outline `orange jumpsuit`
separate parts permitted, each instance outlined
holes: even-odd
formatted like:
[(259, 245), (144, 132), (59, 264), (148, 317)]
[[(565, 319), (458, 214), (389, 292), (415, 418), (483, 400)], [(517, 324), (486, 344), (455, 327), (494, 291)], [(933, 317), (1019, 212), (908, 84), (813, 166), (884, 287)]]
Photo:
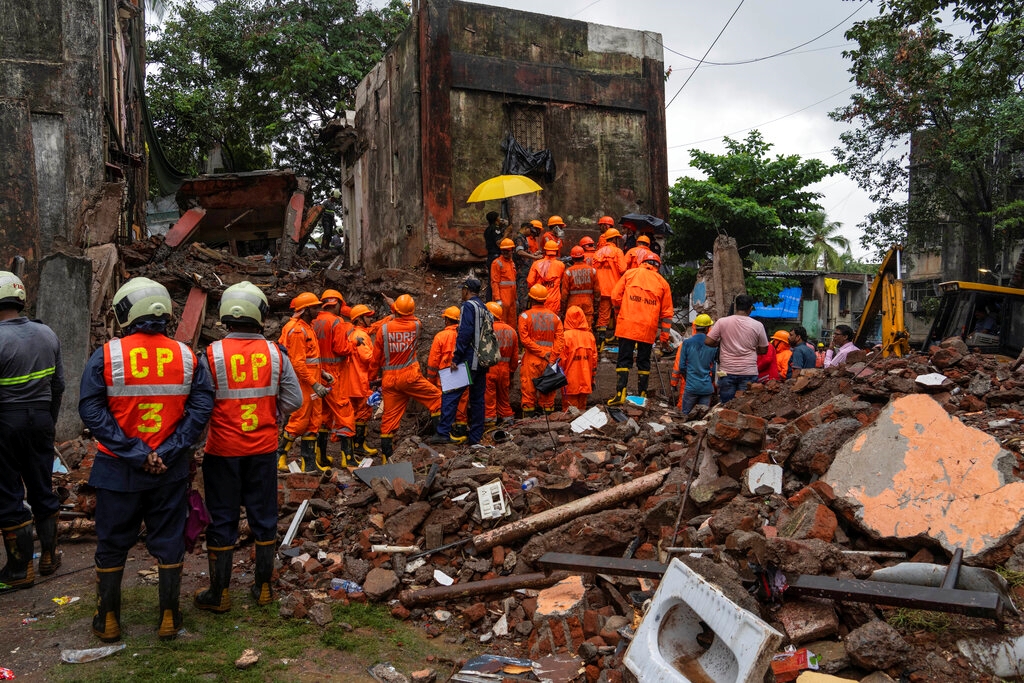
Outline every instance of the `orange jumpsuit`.
[(597, 277), (600, 295), (600, 299), (597, 324), (598, 328), (607, 328), (611, 320), (613, 307), (611, 299), (612, 291), (626, 270), (626, 260), (623, 251), (613, 244), (609, 243), (597, 251), (594, 265), (597, 271)]
[(548, 241), (553, 241), (558, 245), (557, 252), (557, 257), (561, 257), (563, 254), (563, 239), (558, 237), (551, 231), (546, 231), (541, 237), (540, 243), (543, 247)]
[(492, 292), (491, 300), (498, 302), (502, 305), (502, 321), (511, 326), (515, 323), (517, 316), (517, 308), (516, 269), (513, 259), (500, 256), (491, 263), (490, 279)]
[(625, 255), (626, 259), (626, 264), (627, 270), (640, 266), (649, 256), (655, 253), (645, 245), (639, 244), (630, 249)]
[(593, 382), (598, 366), (598, 355), (595, 338), (581, 308), (577, 306), (570, 306), (566, 314), (564, 334), (564, 346), (561, 356), (561, 365), (569, 383), (563, 390), (563, 406), (574, 406), (581, 410), (586, 410), (587, 399), (593, 389)]
[(369, 372), (373, 357), (373, 340), (368, 331), (362, 327), (353, 327), (348, 336), (352, 352), (346, 367), (345, 382), (357, 425), (363, 425), (372, 418), (373, 409), (365, 401), (372, 393), (369, 386), (370, 376)]
[(582, 261), (575, 263), (564, 271), (562, 282), (563, 309), (567, 311), (569, 307), (576, 306), (580, 307), (586, 319), (587, 325), (592, 328), (595, 309), (595, 301), (599, 299), (596, 269)]
[(393, 437), (399, 426), (410, 399), (415, 400), (428, 409), (432, 416), (440, 416), (441, 394), (440, 389), (429, 382), (423, 377), (416, 354), (417, 346), (421, 331), (421, 323), (414, 315), (396, 317), (380, 326), (374, 338), (374, 353), (370, 376), (375, 377), (378, 371), (382, 372), (382, 393), (385, 407), (381, 422), (381, 438)]
[(561, 289), (562, 278), (566, 266), (553, 255), (546, 255), (544, 259), (534, 262), (527, 277), (527, 284), (531, 287), (536, 284), (541, 284), (547, 288), (548, 294), (544, 305), (557, 316), (561, 313)]
[[(432, 342), (428, 358), (426, 379), (440, 389), (441, 385), (439, 375), (441, 369), (451, 367), (456, 345), (458, 329), (458, 323), (447, 325), (443, 330), (436, 334)], [(464, 391), (456, 412), (456, 424), (463, 425), (468, 425), (467, 411), (469, 395), (469, 391)]]
[(502, 361), (489, 369), (487, 375), (487, 384), (485, 396), (485, 421), (494, 422), (499, 418), (510, 418), (514, 416), (509, 400), (511, 378), (519, 364), (518, 349), (519, 345), (516, 330), (505, 322), (495, 321), (493, 328), (498, 343)]
[(292, 413), (284, 431), (294, 437), (317, 434), (322, 418), (322, 402), (312, 388), (315, 383), (321, 383), (319, 359), (320, 353), (316, 336), (312, 327), (301, 318), (293, 317), (285, 325), (278, 341), (286, 350), (298, 378), (303, 397), (302, 406)]
[(596, 248), (584, 247), (584, 256), (583, 260), (587, 265), (594, 266), (594, 264), (596, 253)]
[(616, 325), (616, 334), (621, 339), (627, 339), (652, 345), (659, 336), (662, 342), (667, 342), (669, 338), (669, 330), (674, 313), (670, 288), (667, 282), (652, 266), (645, 265), (628, 271), (614, 287), (611, 298), (613, 304), (618, 310)]
[(563, 326), (557, 315), (548, 309), (545, 303), (533, 302), (533, 306), (519, 316), (519, 331), (520, 343), (524, 351), (520, 367), (520, 378), (522, 407), (524, 411), (533, 411), (537, 405), (549, 411), (554, 410), (555, 392), (538, 396), (532, 380), (542, 374), (549, 364), (560, 357), (564, 343)]
[(348, 360), (351, 352), (347, 334), (351, 324), (329, 311), (321, 310), (313, 321), (312, 326), (317, 338), (320, 355), (320, 370), (330, 373), (335, 379), (330, 392), (323, 400), (321, 426), (330, 430), (332, 438), (337, 441), (338, 437), (354, 435), (355, 417), (346, 380)]
[(679, 371), (680, 363), (680, 359), (683, 349), (683, 344), (679, 344), (673, 365), (673, 369), (671, 375), (670, 384), (673, 389), (678, 389), (676, 404), (677, 409), (682, 407), (682, 398), (685, 391), (686, 380), (685, 373)]

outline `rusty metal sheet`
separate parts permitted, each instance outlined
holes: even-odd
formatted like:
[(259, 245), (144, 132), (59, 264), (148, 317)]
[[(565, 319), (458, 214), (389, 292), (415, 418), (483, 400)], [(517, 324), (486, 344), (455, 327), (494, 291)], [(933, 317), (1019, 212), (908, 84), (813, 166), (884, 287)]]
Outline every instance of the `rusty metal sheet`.
[(188, 210), (169, 230), (165, 239), (165, 244), (173, 248), (176, 248), (189, 239), (197, 232), (200, 223), (207, 213), (205, 209), (198, 207)]
[(201, 207), (207, 212), (194, 238), (208, 244), (222, 244), (230, 240), (275, 239), (282, 236), (286, 210), (293, 194), (300, 185), (300, 180), (293, 171), (271, 170), (244, 173), (216, 174), (187, 179), (175, 195), (182, 212), (194, 207)]

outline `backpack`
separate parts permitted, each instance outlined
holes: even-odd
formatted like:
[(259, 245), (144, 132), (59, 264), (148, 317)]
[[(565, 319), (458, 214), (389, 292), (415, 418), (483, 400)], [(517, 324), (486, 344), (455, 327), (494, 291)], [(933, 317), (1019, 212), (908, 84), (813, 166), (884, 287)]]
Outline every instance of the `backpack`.
[(493, 327), (494, 317), (485, 307), (473, 301), (475, 312), (474, 348), (476, 361), (476, 368), (488, 369), (498, 364), (501, 360), (500, 348)]

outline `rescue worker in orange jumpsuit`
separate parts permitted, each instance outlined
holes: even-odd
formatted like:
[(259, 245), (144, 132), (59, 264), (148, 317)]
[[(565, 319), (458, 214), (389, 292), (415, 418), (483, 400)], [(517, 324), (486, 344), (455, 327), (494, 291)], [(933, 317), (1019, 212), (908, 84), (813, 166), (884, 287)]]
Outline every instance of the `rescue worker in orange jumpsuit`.
[(548, 219), (547, 225), (548, 229), (541, 237), (541, 243), (546, 245), (551, 240), (557, 244), (557, 257), (561, 258), (563, 251), (563, 243), (565, 224), (560, 216), (554, 215)]
[(510, 239), (504, 238), (499, 244), (500, 256), (492, 261), (490, 272), (491, 300), (500, 303), (503, 313), (502, 321), (509, 325), (513, 324), (517, 317), (517, 292), (516, 285), (517, 275), (516, 266), (513, 259), (514, 242)]
[(579, 245), (583, 250), (584, 254), (583, 259), (586, 264), (594, 267), (594, 258), (596, 255), (597, 248), (593, 239), (589, 236), (584, 236), (579, 240)]
[(616, 371), (616, 394), (608, 401), (608, 405), (618, 405), (625, 402), (630, 369), (633, 364), (635, 350), (638, 373), (637, 387), (640, 397), (646, 397), (650, 373), (651, 352), (654, 341), (658, 338), (663, 348), (667, 347), (671, 322), (674, 314), (670, 286), (658, 271), (661, 264), (660, 257), (651, 252), (640, 267), (628, 271), (613, 288), (612, 303), (618, 310), (616, 333), (619, 339), (619, 350)]
[(317, 434), (322, 418), (322, 400), (330, 391), (329, 385), (334, 382), (334, 377), (322, 371), (319, 364), (320, 350), (316, 335), (311, 323), (321, 302), (312, 292), (303, 292), (292, 300), (292, 308), (296, 311), (283, 328), (278, 341), (286, 350), (298, 378), (303, 396), (302, 406), (293, 412), (284, 430), (279, 447), (278, 471), (288, 472), (287, 461), (299, 459), (291, 453), (294, 440), (301, 438), (301, 458), (303, 471), (315, 471), (316, 445)]
[(616, 228), (609, 228), (602, 237), (606, 240), (605, 246), (599, 248), (595, 256), (594, 265), (597, 271), (597, 278), (600, 296), (597, 320), (597, 342), (599, 349), (603, 349), (608, 332), (608, 327), (613, 318), (612, 292), (622, 276), (626, 271), (626, 261), (625, 256), (619, 246), (621, 239), (621, 234)]
[[(441, 387), (439, 371), (444, 368), (450, 368), (455, 350), (460, 313), (460, 309), (455, 306), (449, 306), (442, 314), (445, 327), (433, 337), (429, 354), (426, 375), (427, 380), (439, 388)], [(465, 392), (459, 402), (456, 414), (456, 419), (450, 436), (451, 440), (460, 443), (465, 442), (467, 429), (467, 412), (469, 393)]]
[(543, 285), (547, 290), (548, 298), (544, 305), (556, 315), (560, 315), (562, 302), (561, 291), (562, 277), (565, 270), (565, 264), (558, 260), (557, 253), (558, 245), (552, 241), (548, 241), (544, 246), (545, 258), (533, 264), (527, 278), (527, 282), (531, 287), (537, 284)]
[(599, 296), (596, 269), (586, 263), (584, 259), (584, 250), (579, 246), (574, 246), (570, 253), (573, 260), (573, 265), (566, 269), (563, 275), (561, 288), (562, 308), (567, 311), (570, 306), (578, 306), (583, 312), (589, 328), (593, 329), (594, 314)]
[(423, 377), (416, 354), (422, 327), (420, 321), (414, 316), (415, 302), (407, 293), (396, 298), (393, 307), (396, 317), (381, 325), (374, 337), (374, 354), (370, 376), (375, 377), (381, 371), (384, 412), (381, 422), (381, 451), (385, 464), (393, 454), (393, 440), (410, 399), (416, 400), (430, 412), (432, 419), (440, 418), (441, 390)]
[(628, 250), (625, 255), (627, 264), (627, 270), (638, 267), (646, 260), (646, 254), (654, 253), (651, 247), (651, 240), (649, 236), (642, 234), (637, 237), (635, 246)]
[(587, 321), (583, 311), (579, 306), (570, 306), (566, 313), (564, 328), (564, 344), (560, 364), (569, 383), (563, 388), (563, 407), (574, 406), (581, 410), (586, 410), (587, 399), (593, 390), (593, 383), (596, 376), (599, 360), (595, 338)]
[(598, 221), (598, 228), (601, 230), (596, 247), (598, 251), (607, 244), (606, 234), (608, 230), (614, 227), (615, 223), (614, 219), (610, 216), (604, 215)]
[(91, 631), (105, 643), (120, 640), (121, 584), (127, 557), (138, 542), (143, 521), (146, 525), (146, 547), (158, 562), (159, 623), (157, 634), (162, 641), (176, 638), (182, 623), (179, 599), (185, 544), (188, 481), (192, 445), (199, 439), (214, 407), (214, 389), (208, 372), (188, 346), (164, 335), (171, 316), (171, 300), (165, 286), (141, 276), (126, 282), (113, 296), (113, 312), (124, 336), (110, 340), (94, 352), (85, 366), (80, 385), (79, 415), (99, 444), (88, 483), (96, 489), (95, 525), (97, 538), (95, 561), (97, 577), (97, 601)]
[(524, 310), (528, 305), (527, 291), (529, 287), (527, 283), (527, 277), (534, 262), (544, 258), (541, 247), (544, 243), (539, 241), (539, 237), (542, 230), (542, 225), (539, 220), (521, 223), (519, 234), (514, 239), (515, 248), (514, 255), (517, 277), (517, 310)]
[(519, 346), (517, 332), (513, 327), (503, 322), (503, 313), (501, 303), (489, 302), (485, 305), (495, 319), (493, 327), (501, 355), (501, 361), (488, 370), (485, 400), (485, 423), (489, 428), (497, 425), (499, 421), (503, 425), (511, 425), (514, 421), (514, 415), (509, 400), (511, 379), (519, 364)]
[(209, 345), (199, 363), (210, 369), (216, 392), (203, 461), (205, 500), (211, 519), (206, 534), (210, 587), (195, 593), (193, 600), (197, 608), (218, 613), (227, 613), (231, 606), (229, 586), (240, 517), (240, 506), (245, 505), (247, 522), (255, 538), (255, 560), (254, 583), (249, 592), (258, 605), (269, 605), (273, 598), (271, 585), (277, 541), (277, 479), (275, 471), (278, 419), (302, 406), (302, 393), (295, 372), (283, 350), (262, 335), (264, 316), (270, 311), (267, 299), (259, 288), (246, 281), (226, 288), (220, 300), (220, 319), (229, 332), (226, 337)]
[(352, 350), (346, 370), (348, 391), (355, 416), (355, 435), (353, 439), (353, 451), (357, 455), (374, 457), (379, 451), (366, 445), (367, 424), (373, 415), (373, 409), (366, 401), (373, 392), (370, 388), (370, 370), (374, 353), (373, 338), (368, 329), (368, 319), (374, 312), (366, 306), (361, 304), (352, 307), (350, 311), (353, 328), (349, 333), (349, 342)]
[(323, 399), (321, 424), (317, 434), (316, 467), (323, 471), (329, 469), (333, 462), (327, 451), (329, 434), (332, 441), (341, 441), (341, 467), (348, 467), (348, 458), (352, 453), (352, 438), (355, 432), (355, 416), (350, 400), (350, 389), (344, 381), (347, 377), (347, 367), (352, 350), (347, 337), (353, 326), (339, 315), (343, 297), (337, 290), (327, 289), (321, 295), (322, 308), (312, 322), (320, 351), (320, 369), (334, 377), (337, 382)]
[(375, 321), (371, 322), (368, 328), (368, 332), (370, 336), (375, 338), (382, 325), (389, 322), (395, 318), (395, 300), (385, 294), (381, 294), (382, 297), (389, 308), (390, 312), (389, 314)]
[(542, 284), (536, 284), (531, 287), (529, 294), (532, 306), (520, 315), (518, 328), (521, 347), (524, 351), (520, 364), (521, 403), (524, 417), (531, 417), (539, 405), (546, 413), (554, 410), (555, 392), (539, 395), (531, 380), (540, 376), (549, 365), (560, 358), (564, 344), (563, 326), (557, 315), (547, 308), (548, 291)]

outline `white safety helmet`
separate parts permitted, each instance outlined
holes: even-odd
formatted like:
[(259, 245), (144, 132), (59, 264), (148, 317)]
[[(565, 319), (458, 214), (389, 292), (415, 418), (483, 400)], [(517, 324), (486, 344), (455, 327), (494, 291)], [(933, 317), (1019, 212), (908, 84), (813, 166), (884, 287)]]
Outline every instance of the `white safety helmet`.
[(266, 297), (260, 288), (247, 281), (243, 281), (227, 288), (223, 293), (220, 303), (219, 313), (221, 322), (225, 324), (234, 323), (244, 323), (255, 324), (262, 327), (265, 315), (269, 312), (269, 305)]
[(112, 307), (119, 325), (124, 328), (143, 318), (170, 318), (172, 311), (171, 299), (166, 288), (161, 284), (144, 277), (137, 277), (129, 280), (115, 293)]
[(19, 311), (23, 309), (25, 305), (27, 296), (25, 288), (21, 279), (13, 273), (8, 271), (0, 271), (0, 307), (8, 308), (13, 306)]

